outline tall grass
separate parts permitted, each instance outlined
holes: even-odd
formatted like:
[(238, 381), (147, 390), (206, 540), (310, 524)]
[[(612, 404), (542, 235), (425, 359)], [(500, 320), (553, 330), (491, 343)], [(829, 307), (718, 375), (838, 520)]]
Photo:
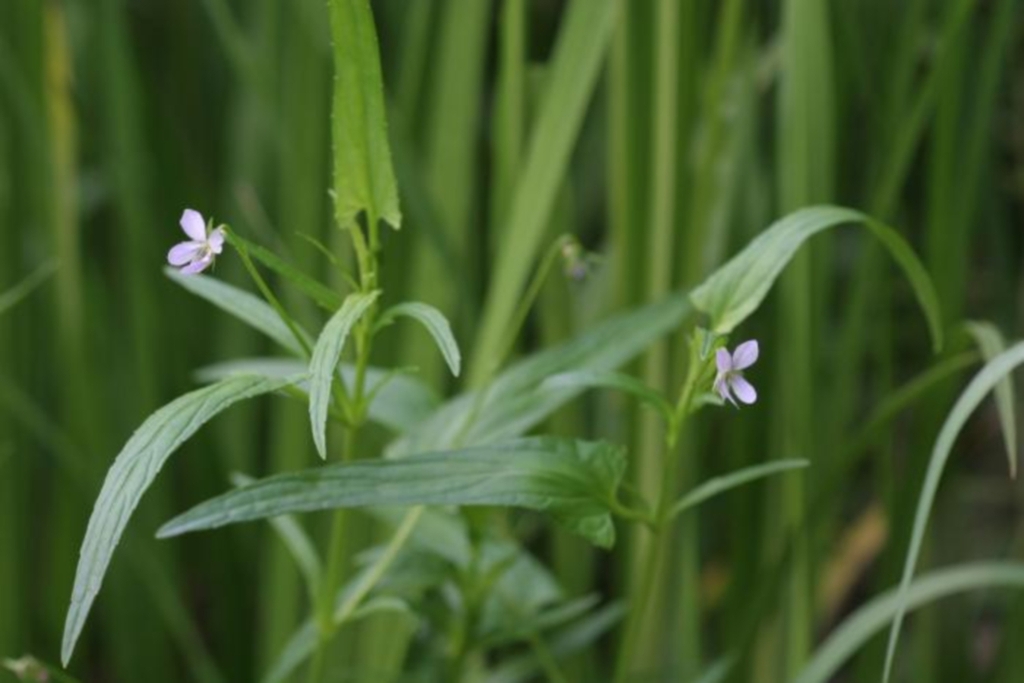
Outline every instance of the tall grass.
[[(776, 218), (812, 203), (854, 206), (895, 227), (921, 255), (935, 284), (950, 344), (935, 358), (905, 283), (881, 250), (849, 231), (813, 243), (793, 261), (764, 307), (736, 334), (761, 340), (761, 363), (749, 372), (761, 396), (757, 406), (695, 422), (678, 443), (679, 495), (710, 477), (771, 460), (806, 458), (810, 468), (733, 492), (680, 519), (649, 587), (642, 570), (651, 535), (636, 526), (608, 553), (524, 515), (487, 510), (469, 521), (525, 543), (574, 598), (596, 592), (610, 616), (648, 587), (652, 597), (635, 647), (634, 680), (683, 681), (722, 665), (728, 681), (790, 681), (814, 662), (843, 619), (900, 579), (931, 446), (978, 357), (959, 325), (965, 319), (992, 320), (1010, 340), (1021, 334), (1020, 7), (1014, 0), (679, 2), (675, 0), (374, 0), (393, 159), (403, 214), (401, 231), (382, 228), (380, 279), (389, 301), (424, 300), (448, 314), (467, 361), (465, 376), (453, 380), (423, 332), (401, 323), (374, 348), (373, 365), (413, 367), (440, 397), (488, 385), (507, 362), (577, 336), (611, 315), (693, 287)], [(275, 353), (262, 336), (184, 294), (160, 272), (182, 208), (193, 205), (343, 293), (357, 265), (348, 236), (333, 223), (331, 137), (333, 53), (325, 2), (156, 2), (16, 0), (0, 5), (0, 297), (50, 262), (54, 273), (0, 312), (0, 659), (28, 654), (56, 662), (78, 548), (104, 471), (144, 416), (192, 386), (194, 369), (230, 358)], [(236, 527), (167, 543), (151, 533), (174, 513), (227, 488), (231, 471), (257, 476), (309, 467), (315, 458), (303, 405), (280, 401), (240, 406), (191, 442), (138, 511), (69, 672), (81, 681), (258, 680), (309, 614), (303, 576), (269, 526)], [(1021, 560), (1021, 486), (1006, 477), (996, 408), (985, 404), (955, 447), (917, 571), (979, 559)], [(966, 593), (916, 611), (903, 630), (893, 680), (1018, 682), (1024, 674), (1020, 647), (1024, 601), (1002, 590)], [(653, 495), (663, 487), (658, 416), (613, 392), (598, 390), (551, 416), (542, 432), (626, 444), (632, 487)], [(404, 616), (384, 612), (340, 630), (328, 657), (371, 680), (390, 680), (432, 644)], [(464, 663), (481, 680), (542, 680), (488, 677), (520, 655), (543, 662), (552, 651), (567, 681), (609, 679), (624, 623), (616, 618), (595, 642), (562, 660), (555, 633)], [(680, 332), (665, 337), (625, 369), (672, 396), (687, 376), (690, 352)], [(539, 282), (545, 252), (564, 233), (599, 255), (582, 281), (562, 277), (561, 261)], [(351, 512), (341, 565), (367, 561), (359, 552), (393, 538), (393, 526)], [(878, 681), (886, 656), (884, 635), (863, 642), (838, 680)], [(297, 320), (316, 331), (325, 317), (291, 285), (264, 270), (269, 285)], [(358, 458), (375, 457), (394, 435), (372, 424), (360, 433)], [(238, 258), (222, 258), (214, 275), (249, 287)], [(327, 542), (331, 521), (313, 514), (302, 522), (318, 545)], [(544, 286), (521, 328), (515, 322), (532, 281)], [(981, 574), (1015, 586), (1016, 576), (989, 568)], [(937, 593), (961, 591), (936, 574)], [(900, 393), (919, 376), (928, 389)], [(891, 398), (898, 409), (873, 421)]]

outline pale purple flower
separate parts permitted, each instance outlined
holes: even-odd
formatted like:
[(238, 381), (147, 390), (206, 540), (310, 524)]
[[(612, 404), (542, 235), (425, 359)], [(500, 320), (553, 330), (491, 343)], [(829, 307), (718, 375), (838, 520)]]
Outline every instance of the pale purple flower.
[(739, 344), (731, 355), (727, 349), (719, 348), (716, 353), (717, 374), (713, 386), (714, 390), (723, 399), (737, 405), (733, 395), (741, 402), (745, 404), (753, 404), (757, 399), (757, 393), (753, 386), (743, 377), (742, 371), (755, 363), (758, 357), (759, 351), (758, 343), (755, 339)]
[(194, 274), (205, 270), (223, 250), (225, 235), (223, 228), (212, 229), (212, 225), (208, 226), (200, 213), (192, 209), (187, 209), (183, 212), (180, 222), (181, 229), (192, 239), (177, 244), (168, 251), (167, 259), (169, 264), (178, 268), (182, 274)]

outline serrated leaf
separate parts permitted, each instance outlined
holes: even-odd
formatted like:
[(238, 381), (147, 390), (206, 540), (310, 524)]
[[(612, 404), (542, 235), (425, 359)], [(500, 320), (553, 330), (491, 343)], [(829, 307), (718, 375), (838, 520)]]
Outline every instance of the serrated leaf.
[(545, 382), (545, 386), (556, 388), (601, 388), (618, 390), (631, 395), (652, 407), (667, 421), (672, 420), (673, 408), (664, 396), (635, 377), (614, 371), (582, 370), (554, 375)]
[(404, 316), (412, 318), (422, 324), (433, 338), (453, 375), (457, 377), (460, 373), (461, 363), (461, 354), (447, 318), (436, 308), (427, 304), (419, 302), (407, 302), (391, 307), (381, 317), (381, 325), (387, 324), (396, 317)]
[(917, 579), (903, 592), (899, 589), (893, 589), (873, 599), (846, 618), (814, 652), (793, 683), (827, 683), (835, 678), (843, 664), (876, 634), (883, 630), (897, 612), (913, 610), (957, 593), (995, 588), (1024, 588), (1024, 564), (1008, 562), (986, 562), (969, 564), (934, 571)]
[[(303, 349), (273, 308), (261, 299), (245, 291), (212, 277), (203, 275), (183, 275), (175, 269), (167, 267), (164, 272), (170, 279), (192, 293), (209, 302), (265, 335), (285, 349), (298, 356), (303, 356)], [(300, 333), (308, 338), (308, 334), (300, 330)]]
[(1024, 342), (1019, 342), (986, 364), (963, 391), (944, 422), (932, 451), (915, 514), (910, 543), (904, 565), (898, 596), (898, 607), (894, 615), (888, 643), (883, 680), (888, 680), (907, 603), (907, 595), (919, 554), (928, 520), (942, 475), (956, 439), (968, 419), (981, 402), (994, 387), (1020, 364), (1024, 363)]
[[(439, 400), (434, 391), (416, 377), (371, 366), (366, 369), (365, 379), (368, 398), (367, 419), (402, 434), (425, 420), (439, 406)], [(258, 374), (271, 377), (285, 377), (307, 372), (307, 365), (299, 359), (270, 357), (266, 358), (243, 358), (203, 367), (196, 371), (196, 378), (202, 382), (216, 381), (235, 374)], [(341, 377), (350, 386), (354, 383), (356, 373), (354, 365), (342, 363), (340, 369)], [(296, 387), (308, 393), (308, 383), (300, 383)]]
[[(996, 385), (995, 396), (998, 413), (1007, 453), (1010, 476), (1015, 478), (1017, 473), (1017, 437), (1015, 417), (1015, 393), (1012, 379), (1008, 376)], [(985, 362), (990, 361), (1006, 349), (1005, 338), (993, 324), (982, 321), (969, 321), (964, 325), (975, 342)]]
[(293, 383), (295, 379), (252, 376), (239, 376), (187, 393), (153, 413), (132, 436), (117, 457), (109, 470), (91, 515), (81, 549), (70, 606), (66, 620), (62, 648), (62, 662), (66, 665), (69, 661), (92, 604), (99, 591), (112, 555), (137, 504), (171, 454), (211, 418), (238, 401), (275, 391)]
[(379, 296), (379, 291), (350, 294), (324, 327), (313, 350), (309, 368), (309, 410), (314, 442), (321, 458), (326, 460), (326, 425), (335, 373), (346, 340), (353, 327)]
[(860, 212), (842, 207), (822, 205), (800, 209), (778, 220), (747, 245), (743, 250), (709, 276), (690, 296), (694, 306), (711, 317), (711, 330), (724, 334), (730, 333), (758, 308), (779, 275), (805, 241), (823, 230), (847, 223), (862, 225), (881, 241), (907, 277), (926, 318), (935, 351), (941, 349), (943, 341), (940, 311), (935, 291), (927, 272), (905, 240), (894, 230)]
[(549, 437), (537, 437), (491, 446), (422, 454), (398, 460), (357, 461), (275, 476), (205, 502), (166, 524), (159, 532), (161, 538), (284, 514), (341, 508), (399, 505), (490, 505), (519, 507), (547, 512), (563, 525), (601, 547), (610, 547), (614, 541), (614, 528), (607, 504), (615, 495), (626, 465), (622, 448), (607, 443), (578, 441)]
[(388, 139), (378, 42), (373, 17), (368, 0), (330, 0), (330, 17), (333, 42), (335, 77), (332, 119), (334, 171), (335, 214), (338, 225), (343, 228), (353, 228), (357, 214), (365, 210), (370, 217), (383, 219), (397, 229), (401, 224), (401, 216)]
[(693, 489), (677, 502), (671, 510), (670, 516), (673, 517), (704, 502), (709, 499), (723, 493), (746, 484), (778, 473), (807, 467), (810, 463), (806, 460), (796, 459), (781, 460), (744, 468), (728, 474), (709, 479)]

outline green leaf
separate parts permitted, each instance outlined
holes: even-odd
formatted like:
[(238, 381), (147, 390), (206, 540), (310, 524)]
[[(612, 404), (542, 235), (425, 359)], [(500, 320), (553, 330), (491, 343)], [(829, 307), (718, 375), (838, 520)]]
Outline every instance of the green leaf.
[[(1015, 418), (1015, 393), (1012, 379), (1008, 375), (995, 386), (995, 399), (1007, 452), (1010, 475), (1015, 479), (1017, 472), (1017, 438)], [(1005, 351), (1006, 345), (1003, 336), (993, 324), (981, 321), (969, 321), (964, 325), (975, 342), (986, 363)]]
[(614, 544), (614, 528), (607, 503), (615, 497), (626, 464), (622, 448), (602, 442), (587, 442), (549, 437), (536, 437), (493, 446), (421, 454), (404, 459), (351, 462), (271, 477), (203, 503), (165, 525), (158, 534), (161, 538), (289, 513), (353, 507), (401, 505), (484, 505), (513, 506), (547, 512), (565, 526), (603, 548)]
[(423, 325), (431, 335), (439, 348), (452, 374), (457, 377), (460, 373), (461, 363), (461, 354), (447, 319), (438, 309), (425, 303), (415, 302), (407, 302), (391, 307), (381, 317), (380, 326), (388, 324), (396, 317), (405, 316), (415, 319)]
[(310, 372), (309, 409), (314, 441), (321, 458), (326, 460), (326, 424), (335, 373), (345, 342), (352, 328), (379, 296), (379, 290), (368, 293), (358, 293), (349, 295), (341, 306), (324, 327), (315, 345), (309, 367)]
[(988, 393), (1005, 377), (1024, 361), (1024, 342), (1019, 342), (986, 364), (962, 393), (943, 424), (931, 454), (925, 479), (916, 509), (911, 539), (904, 565), (898, 596), (898, 607), (895, 613), (888, 644), (883, 680), (888, 681), (903, 618), (906, 609), (909, 587), (918, 558), (925, 530), (940, 480), (956, 439), (967, 420)]
[(926, 317), (935, 351), (941, 349), (943, 343), (940, 312), (935, 291), (926, 271), (906, 241), (894, 230), (855, 210), (833, 206), (821, 205), (798, 210), (778, 220), (747, 245), (742, 251), (713, 273), (690, 294), (694, 306), (711, 317), (711, 327), (717, 333), (728, 334), (758, 308), (778, 276), (806, 240), (821, 231), (846, 223), (860, 224), (867, 228), (881, 241), (904, 272)]
[(396, 229), (400, 227), (401, 216), (388, 139), (378, 42), (373, 17), (368, 0), (330, 0), (330, 15), (334, 52), (335, 80), (332, 116), (335, 214), (339, 227), (352, 228), (359, 212), (365, 210), (370, 217), (385, 220)]
[(504, 611), (512, 617), (508, 622), (492, 632), (484, 633), (479, 636), (480, 643), (485, 647), (498, 647), (521, 641), (527, 641), (536, 634), (565, 624), (581, 617), (593, 609), (600, 602), (600, 598), (596, 593), (580, 597), (533, 614), (520, 614), (522, 606), (510, 601), (503, 604)]
[(57, 267), (55, 263), (49, 262), (38, 268), (12, 287), (0, 294), (0, 316), (8, 310), (26, 298), (56, 272)]
[(834, 679), (842, 666), (851, 657), (901, 611), (913, 610), (957, 593), (995, 588), (1024, 588), (1024, 564), (1007, 562), (988, 562), (967, 564), (935, 571), (920, 577), (905, 589), (893, 589), (875, 598), (848, 616), (816, 650), (793, 683), (826, 683)]
[(806, 467), (810, 464), (808, 460), (792, 459), (772, 462), (740, 469), (727, 475), (711, 478), (692, 490), (676, 503), (669, 514), (673, 517), (704, 502), (713, 497), (753, 481), (767, 477), (773, 474)]
[(470, 384), (478, 382), (505, 344), (506, 336), (515, 332), (508, 329), (545, 236), (554, 202), (571, 156), (572, 149), (581, 129), (588, 103), (595, 88), (614, 27), (618, 3), (613, 0), (573, 0), (565, 11), (551, 63), (549, 78), (510, 205), (508, 219), (503, 228), (493, 275), (487, 289), (487, 299), (470, 369)]
[(132, 436), (117, 457), (107, 475), (89, 521), (81, 551), (63, 637), (62, 662), (67, 665), (93, 602), (99, 591), (112, 555), (137, 504), (171, 454), (211, 418), (238, 401), (275, 391), (295, 382), (295, 378), (270, 378), (255, 376), (239, 376), (187, 393), (153, 413)]
[(228, 231), (228, 240), (234, 246), (260, 262), (279, 275), (294, 285), (318, 305), (326, 310), (333, 312), (342, 304), (342, 297), (328, 287), (306, 275), (299, 269), (262, 246), (244, 239), (234, 231)]
[[(315, 604), (321, 583), (322, 577), (322, 564), (318, 553), (312, 541), (295, 517), (286, 515), (269, 519), (271, 526), (282, 541), (303, 577), (311, 604)], [(231, 477), (231, 483), (237, 487), (241, 487), (253, 483), (255, 478), (241, 473), (234, 473)]]
[[(368, 399), (367, 418), (398, 433), (406, 432), (426, 419), (439, 405), (439, 398), (428, 386), (415, 377), (371, 366), (366, 369), (365, 379)], [(203, 367), (196, 371), (197, 380), (204, 383), (219, 380), (232, 375), (243, 374), (258, 374), (270, 377), (285, 377), (305, 373), (308, 369), (306, 364), (298, 359), (269, 357), (238, 359)], [(354, 365), (342, 363), (340, 370), (342, 379), (350, 386), (354, 383), (356, 372)], [(296, 386), (303, 391), (309, 390), (305, 382)]]
[(582, 387), (554, 387), (545, 385), (545, 381), (553, 375), (574, 371), (596, 371), (611, 370), (639, 355), (657, 339), (678, 327), (692, 310), (688, 298), (681, 294), (675, 294), (660, 301), (613, 317), (571, 340), (526, 358), (499, 375), (488, 387), (456, 397), (442, 405), (431, 417), (406, 436), (390, 445), (386, 454), (391, 457), (461, 446), (494, 443), (517, 437), (544, 420), (560, 407), (581, 393)]
[[(201, 275), (183, 275), (175, 269), (168, 267), (164, 271), (169, 278), (190, 292), (204, 299), (270, 338), (283, 348), (298, 356), (303, 356), (303, 349), (273, 308), (261, 299), (245, 291), (212, 277)], [(301, 332), (308, 339), (308, 333)]]
[(545, 382), (544, 386), (555, 388), (602, 388), (619, 390), (629, 394), (654, 408), (667, 422), (672, 419), (673, 409), (671, 405), (664, 396), (635, 377), (615, 371), (585, 370), (558, 374), (551, 377)]

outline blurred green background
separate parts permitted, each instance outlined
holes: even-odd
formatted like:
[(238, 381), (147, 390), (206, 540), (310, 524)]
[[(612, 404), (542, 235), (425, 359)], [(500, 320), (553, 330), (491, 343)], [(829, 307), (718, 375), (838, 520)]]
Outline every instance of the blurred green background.
[[(1011, 339), (1021, 332), (1024, 249), (1024, 59), (1020, 2), (1010, 0), (374, 0), (404, 222), (401, 232), (385, 231), (384, 286), (391, 301), (410, 296), (436, 304), (452, 318), (458, 340), (472, 356), (496, 256), (510, 241), (512, 195), (529, 163), (536, 115), (560, 93), (546, 89), (555, 62), (580, 72), (578, 104), (549, 119), (569, 155), (556, 169), (554, 202), (540, 211), (547, 242), (568, 231), (603, 258), (584, 283), (551, 279), (523, 334), (521, 352), (563, 340), (608, 314), (694, 284), (774, 219), (805, 204), (827, 202), (860, 208), (895, 226), (914, 246), (932, 273), (950, 331), (966, 318), (991, 320)], [(0, 293), (42, 268), (53, 275), (0, 318), (0, 658), (29, 654), (55, 661), (80, 541), (102, 475), (132, 430), (153, 410), (194, 384), (193, 370), (218, 360), (273, 351), (255, 334), (174, 286), (161, 272), (183, 207), (196, 207), (340, 287), (342, 279), (305, 235), (349, 259), (347, 238), (330, 224), (331, 57), (326, 7), (322, 0), (3, 0), (0, 4)], [(814, 461), (808, 474), (734, 493), (685, 522), (643, 649), (655, 680), (682, 680), (724, 652), (745, 652), (736, 680), (785, 681), (843, 615), (898, 579), (929, 448), (976, 357), (961, 335), (936, 359), (907, 288), (881, 252), (852, 230), (816, 242), (799, 258), (744, 335), (761, 339), (757, 407), (711, 421), (690, 437), (688, 483), (767, 458), (801, 456)], [(158, 543), (151, 532), (174, 513), (225, 488), (229, 471), (260, 474), (312, 464), (315, 458), (302, 406), (270, 401), (236, 408), (189, 443), (145, 501), (115, 562), (71, 670), (81, 681), (255, 681), (305, 613), (299, 576), (273, 537), (255, 526)], [(1009, 480), (995, 410), (987, 403), (958, 446), (937, 505), (921, 568), (985, 558), (1024, 558), (1021, 483)], [(949, 600), (915, 615), (901, 647), (904, 681), (1024, 681), (1024, 601), (995, 591)], [(559, 413), (546, 430), (629, 443), (641, 488), (656, 478), (650, 417), (598, 394)], [(628, 538), (613, 557), (553, 531), (530, 540), (573, 592), (622, 596), (630, 576)], [(416, 365), (442, 396), (456, 389), (422, 336), (391, 336), (373, 362)], [(632, 369), (655, 385), (674, 388), (685, 352), (681, 337), (659, 345)], [(865, 432), (883, 399), (932, 366), (943, 376), (905, 410)], [(591, 44), (559, 42), (567, 14), (590, 2), (596, 19)], [(853, 661), (842, 680), (877, 681), (885, 643), (878, 638)], [(599, 648), (570, 662), (573, 680), (600, 680), (608, 655)], [(215, 275), (248, 287), (237, 258), (220, 260)], [(320, 319), (297, 298), (289, 302), (317, 329)]]

